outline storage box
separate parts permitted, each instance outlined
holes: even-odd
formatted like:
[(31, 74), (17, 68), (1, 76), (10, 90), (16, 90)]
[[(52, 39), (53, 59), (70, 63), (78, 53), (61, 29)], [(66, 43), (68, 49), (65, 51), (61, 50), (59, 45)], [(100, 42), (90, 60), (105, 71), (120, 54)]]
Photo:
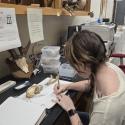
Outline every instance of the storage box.
[(58, 65), (58, 64), (60, 61), (60, 55), (59, 55), (56, 57), (50, 57), (41, 55), (41, 59), (40, 63), (47, 65)]
[(54, 65), (46, 65), (42, 64), (43, 69), (44, 73), (56, 73), (57, 74), (59, 72), (60, 62), (58, 64)]
[(58, 46), (46, 46), (41, 49), (42, 53), (43, 56), (54, 57), (58, 56), (59, 55), (60, 47)]
[(59, 75), (62, 77), (67, 77), (72, 78), (76, 75), (76, 71), (73, 69), (74, 68), (69, 65), (71, 64), (64, 63), (60, 65), (62, 66), (59, 67)]

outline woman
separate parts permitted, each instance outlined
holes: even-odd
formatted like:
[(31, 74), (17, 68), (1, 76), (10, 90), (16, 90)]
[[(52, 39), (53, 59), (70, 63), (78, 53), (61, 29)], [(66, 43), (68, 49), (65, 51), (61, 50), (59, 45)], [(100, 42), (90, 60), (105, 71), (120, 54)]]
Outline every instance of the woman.
[(113, 64), (106, 62), (107, 58), (106, 55), (106, 51), (103, 40), (96, 34), (92, 32), (85, 30), (75, 34), (66, 44), (64, 49), (65, 57), (78, 73), (81, 76), (87, 80), (82, 81), (75, 83), (74, 83), (67, 85), (62, 85), (59, 87), (56, 85), (54, 88), (54, 92), (55, 92), (57, 96), (57, 100), (56, 101), (69, 115), (71, 122), (72, 125), (85, 125), (84, 119), (81, 119), (75, 110), (75, 107), (70, 97), (61, 93), (65, 91), (66, 90), (73, 89), (79, 91), (86, 91), (90, 90), (93, 85), (94, 90), (93, 105), (93, 109), (91, 113), (89, 125), (125, 125), (125, 76), (121, 69)]

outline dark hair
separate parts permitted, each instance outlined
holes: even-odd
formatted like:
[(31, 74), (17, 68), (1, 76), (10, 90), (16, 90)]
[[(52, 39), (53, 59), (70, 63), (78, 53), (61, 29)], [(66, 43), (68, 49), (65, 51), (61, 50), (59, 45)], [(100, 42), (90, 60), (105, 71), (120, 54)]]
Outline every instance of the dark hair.
[(78, 32), (71, 37), (66, 43), (65, 47), (64, 48), (64, 54), (67, 60), (76, 70), (81, 66), (83, 65), (84, 66), (83, 68), (89, 65), (91, 69), (91, 73), (92, 72), (89, 78), (90, 80), (90, 87), (89, 94), (91, 99), (90, 100), (88, 104), (90, 108), (89, 112), (91, 112), (93, 106), (92, 99), (94, 95), (94, 87), (95, 75), (97, 70), (99, 66), (107, 60), (106, 53), (106, 49), (104, 43), (104, 42), (101, 37), (97, 34), (96, 33), (85, 30)]
[(66, 43), (64, 50), (64, 54), (66, 58), (73, 67), (77, 70), (77, 68), (76, 67), (83, 64), (86, 66), (89, 64), (92, 72), (93, 73), (95, 74), (99, 65), (105, 62), (107, 58), (106, 55), (106, 49), (104, 43), (104, 42), (101, 37), (97, 34), (93, 32), (91, 32), (87, 30), (83, 30), (83, 31), (78, 32), (69, 39)]

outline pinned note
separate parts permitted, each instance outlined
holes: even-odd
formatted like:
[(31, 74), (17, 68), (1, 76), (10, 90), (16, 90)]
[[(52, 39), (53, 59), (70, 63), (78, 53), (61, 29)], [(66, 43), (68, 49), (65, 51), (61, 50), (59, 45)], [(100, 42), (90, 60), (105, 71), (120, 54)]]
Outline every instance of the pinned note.
[(29, 32), (31, 43), (39, 42), (40, 41), (44, 40), (43, 29), (43, 21), (42, 10), (38, 8), (27, 8), (27, 12), (28, 26)]
[(19, 34), (17, 26), (15, 11), (15, 9), (13, 8), (0, 8), (0, 52), (3, 51), (19, 47), (21, 46), (20, 37), (19, 39)]

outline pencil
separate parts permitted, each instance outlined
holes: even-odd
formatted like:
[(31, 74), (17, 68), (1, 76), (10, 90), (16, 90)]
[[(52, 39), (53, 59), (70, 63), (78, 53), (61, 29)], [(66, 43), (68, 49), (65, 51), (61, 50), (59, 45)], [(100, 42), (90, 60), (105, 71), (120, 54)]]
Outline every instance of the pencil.
[(58, 74), (58, 80), (57, 87), (59, 90), (60, 86), (59, 76)]

